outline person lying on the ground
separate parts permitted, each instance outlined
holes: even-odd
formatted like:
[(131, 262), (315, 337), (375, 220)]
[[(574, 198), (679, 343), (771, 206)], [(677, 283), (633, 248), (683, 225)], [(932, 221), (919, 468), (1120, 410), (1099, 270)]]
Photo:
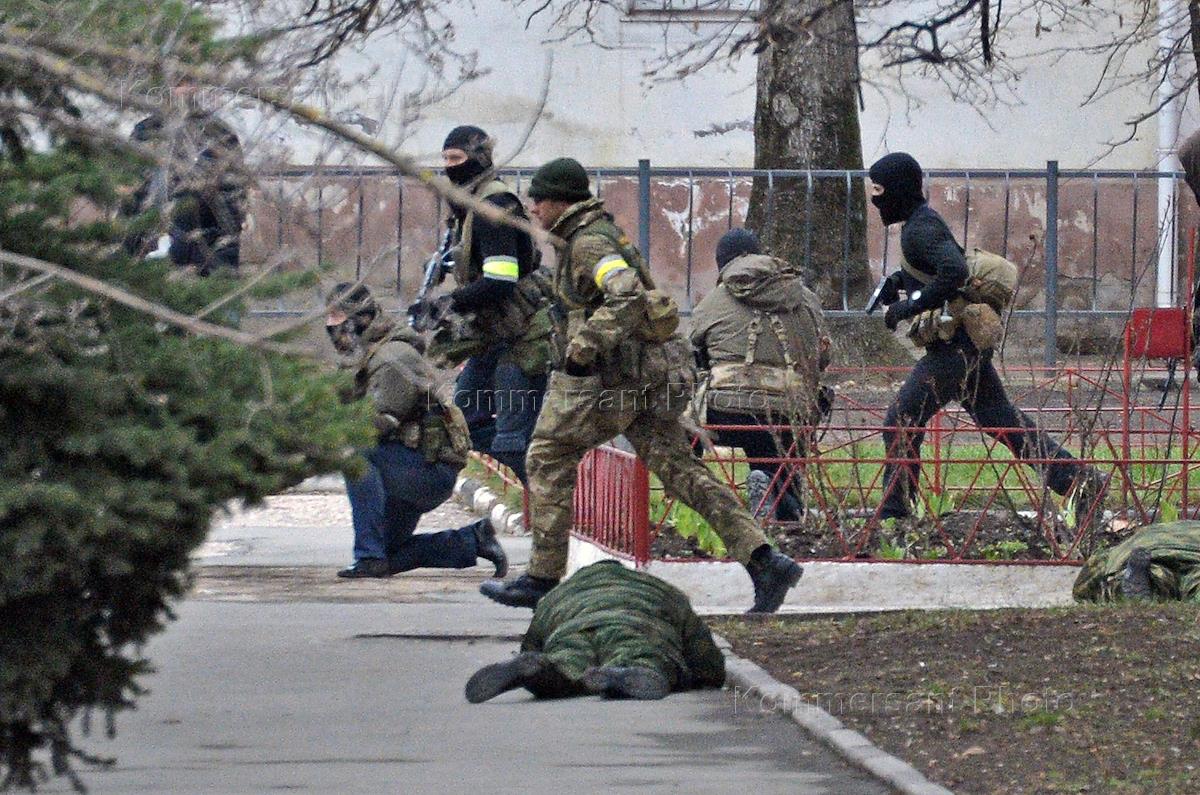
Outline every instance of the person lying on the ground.
[(686, 596), (679, 589), (651, 575), (629, 569), (615, 561), (603, 561), (584, 568), (551, 590), (536, 606), (532, 622), (522, 642), (520, 654), (508, 661), (484, 666), (465, 685), (466, 700), (477, 704), (522, 686), (539, 698), (555, 698), (598, 693), (611, 698), (660, 699), (673, 691), (721, 687), (725, 679), (724, 658), (705, 623), (695, 614)]
[(1200, 601), (1200, 521), (1178, 521), (1148, 526), (1117, 546), (1097, 552), (1083, 566), (1073, 586), (1073, 596), (1078, 601), (1107, 602), (1123, 599), (1153, 599), (1187, 601)]

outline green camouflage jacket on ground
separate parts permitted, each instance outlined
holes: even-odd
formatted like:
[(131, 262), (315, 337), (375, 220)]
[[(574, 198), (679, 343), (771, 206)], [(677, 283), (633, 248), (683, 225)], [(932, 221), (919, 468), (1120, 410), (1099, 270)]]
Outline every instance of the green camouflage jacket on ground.
[(815, 405), (820, 372), (828, 363), (822, 311), (818, 297), (805, 286), (801, 274), (782, 260), (754, 254), (737, 257), (721, 270), (718, 284), (693, 310), (690, 338), (703, 366), (712, 371), (706, 399), (710, 408), (736, 412), (784, 411), (792, 415), (808, 413)]
[(705, 623), (695, 614), (687, 598), (680, 590), (656, 577), (630, 569), (614, 561), (604, 561), (581, 569), (540, 600), (522, 644), (522, 651), (541, 651), (554, 633), (579, 633), (593, 631), (608, 625), (621, 624), (637, 629), (646, 644), (654, 644), (660, 651), (668, 648), (683, 674), (680, 684), (685, 687), (719, 687), (724, 681), (724, 658)]
[(1200, 521), (1179, 521), (1171, 523), (1150, 525), (1115, 547), (1097, 553), (1089, 558), (1077, 577), (1073, 587), (1073, 596), (1078, 601), (1110, 601), (1122, 598), (1121, 586), (1124, 569), (1133, 549), (1146, 548), (1151, 554), (1150, 576), (1153, 590), (1158, 597), (1171, 600), (1200, 601)]

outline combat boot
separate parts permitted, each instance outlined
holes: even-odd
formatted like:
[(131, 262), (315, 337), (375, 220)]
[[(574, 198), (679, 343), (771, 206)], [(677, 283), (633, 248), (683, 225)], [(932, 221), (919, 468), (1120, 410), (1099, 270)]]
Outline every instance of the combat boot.
[(465, 686), (465, 696), (469, 703), (477, 704), (488, 700), (502, 693), (524, 686), (537, 678), (547, 668), (548, 663), (541, 653), (527, 652), (518, 655), (510, 660), (485, 666), (472, 675)]
[(745, 566), (752, 580), (755, 596), (754, 603), (749, 613), (775, 613), (783, 602), (789, 589), (795, 586), (801, 578), (803, 571), (802, 567), (791, 558), (775, 550), (768, 545), (763, 545), (754, 552), (749, 562)]
[(534, 608), (539, 600), (559, 583), (558, 579), (546, 579), (534, 577), (528, 574), (523, 574), (515, 579), (506, 581), (496, 579), (488, 580), (481, 584), (480, 591), (483, 595), (506, 606)]
[(637, 666), (603, 666), (587, 668), (582, 681), (584, 686), (590, 693), (602, 695), (609, 698), (623, 698), (641, 700), (657, 700), (666, 697), (670, 691), (670, 683), (662, 674), (649, 668)]
[(1124, 597), (1131, 600), (1148, 600), (1153, 598), (1153, 592), (1150, 574), (1151, 555), (1148, 549), (1142, 548), (1135, 548), (1131, 553), (1122, 574), (1121, 590)]
[(385, 578), (390, 577), (392, 573), (387, 562), (381, 559), (368, 558), (358, 560), (352, 565), (337, 572), (337, 577), (350, 579), (357, 578)]
[(477, 556), (494, 564), (495, 568), (494, 576), (499, 579), (506, 576), (508, 569), (508, 562), (507, 555), (497, 539), (494, 527), (488, 519), (484, 518), (474, 523), (474, 531), (477, 542)]

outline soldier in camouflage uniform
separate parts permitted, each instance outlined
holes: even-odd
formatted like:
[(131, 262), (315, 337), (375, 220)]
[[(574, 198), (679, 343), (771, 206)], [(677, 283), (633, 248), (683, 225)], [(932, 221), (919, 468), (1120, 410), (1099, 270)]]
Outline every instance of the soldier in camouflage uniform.
[(537, 221), (560, 240), (555, 285), (558, 337), (564, 344), (562, 369), (554, 371), (528, 456), (533, 550), (527, 573), (510, 582), (488, 581), (480, 588), (484, 594), (506, 605), (532, 607), (565, 573), (578, 464), (590, 449), (622, 433), (661, 481), (666, 491), (699, 512), (720, 536), (731, 555), (747, 566), (755, 588), (754, 611), (774, 612), (803, 573), (798, 563), (775, 551), (733, 491), (691, 454), (690, 440), (680, 416), (691, 401), (694, 373), (690, 345), (676, 331), (679, 315), (672, 299), (656, 290), (642, 259), (599, 200), (591, 196), (586, 172), (578, 162), (564, 158), (545, 165), (534, 174), (529, 192)]
[(540, 600), (516, 658), (482, 668), (466, 683), (466, 697), (470, 703), (480, 703), (509, 690), (523, 686), (540, 699), (596, 693), (615, 698), (658, 699), (673, 691), (721, 687), (725, 676), (724, 659), (705, 623), (695, 614), (683, 592), (656, 577), (629, 569), (615, 561), (605, 561), (583, 568)]
[(422, 355), (423, 341), (416, 332), (395, 323), (380, 310), (366, 287), (341, 283), (329, 295), (326, 329), (336, 349), (347, 359), (355, 374), (354, 399), (370, 398), (376, 410), (375, 422), (379, 435), (378, 444), (364, 452), (368, 470), (360, 478), (345, 478), (354, 527), (354, 564), (338, 573), (343, 578), (383, 577), (421, 567), (464, 568), (476, 565), (478, 557), (492, 562), (501, 577), (507, 569), (507, 558), (486, 518), (462, 528), (434, 533), (414, 533), (421, 515), (441, 504), (451, 495), (458, 470), (464, 465), (470, 441), (462, 415), (449, 399), (438, 394), (436, 373)]
[[(522, 481), (526, 482), (525, 457), (545, 389), (552, 356), (549, 319), (550, 275), (540, 268), (540, 253), (527, 233), (455, 206), (449, 221), (452, 233), (455, 288), (445, 299), (449, 312), (431, 346), (431, 355), (451, 365), (466, 360), (456, 386), (455, 403), (462, 409), (471, 431), (472, 447), (508, 465)], [(447, 178), (477, 198), (523, 219), (527, 217), (519, 199), (504, 182), (496, 178), (492, 160), (493, 142), (481, 128), (461, 125), (448, 133), (442, 152)]]
[[(706, 425), (739, 426), (716, 431), (717, 443), (742, 449), (749, 460), (807, 456), (812, 429), (821, 420), (820, 372), (829, 365), (829, 338), (824, 334), (822, 308), (816, 295), (806, 287), (799, 272), (783, 261), (762, 254), (758, 238), (747, 229), (732, 229), (723, 236), (717, 246), (718, 285), (693, 309), (690, 336), (700, 368), (709, 372), (703, 394)], [(750, 460), (750, 506), (757, 516), (773, 512), (779, 521), (799, 520), (803, 506), (800, 490), (802, 475), (777, 462)], [(784, 426), (788, 429), (770, 429), (756, 426)]]
[(1200, 601), (1200, 522), (1187, 520), (1147, 526), (1118, 546), (1094, 554), (1082, 568), (1074, 584), (1073, 595), (1077, 601), (1108, 602), (1123, 599), (1155, 599), (1193, 602)]

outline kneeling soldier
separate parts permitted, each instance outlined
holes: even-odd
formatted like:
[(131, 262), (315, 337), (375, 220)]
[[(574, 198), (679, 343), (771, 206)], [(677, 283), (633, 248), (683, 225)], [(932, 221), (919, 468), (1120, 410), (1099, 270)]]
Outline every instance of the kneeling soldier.
[(421, 567), (462, 569), (476, 565), (478, 557), (493, 562), (498, 577), (507, 572), (507, 559), (487, 518), (462, 528), (434, 533), (414, 533), (421, 515), (437, 507), (451, 495), (458, 470), (464, 465), (469, 447), (468, 431), (459, 409), (438, 394), (435, 370), (422, 356), (423, 340), (415, 331), (394, 323), (381, 311), (366, 287), (341, 283), (330, 293), (325, 327), (337, 351), (352, 359), (355, 377), (355, 399), (370, 398), (377, 412), (378, 444), (364, 453), (368, 471), (358, 479), (345, 478), (354, 529), (354, 564), (338, 573), (343, 578), (383, 577)]

